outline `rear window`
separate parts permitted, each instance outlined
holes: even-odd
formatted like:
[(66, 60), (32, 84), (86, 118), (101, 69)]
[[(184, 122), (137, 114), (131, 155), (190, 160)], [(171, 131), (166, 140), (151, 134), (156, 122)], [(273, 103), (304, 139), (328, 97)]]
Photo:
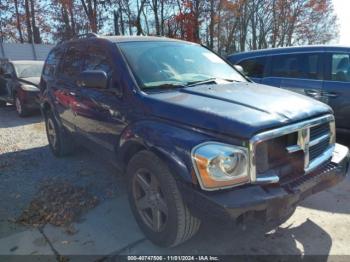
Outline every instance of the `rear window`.
[(245, 60), (239, 63), (243, 68), (246, 75), (250, 77), (261, 78), (263, 77), (265, 68), (266, 60), (266, 58), (253, 58), (255, 59), (251, 59)]
[(349, 82), (350, 82), (350, 54), (346, 54), (344, 53), (342, 54), (333, 54), (332, 57), (332, 80), (336, 81)]
[(293, 54), (291, 55), (281, 55), (272, 57), (272, 61), (271, 76), (278, 77), (298, 78), (309, 79), (322, 79), (322, 74), (320, 68), (320, 62), (321, 54)]

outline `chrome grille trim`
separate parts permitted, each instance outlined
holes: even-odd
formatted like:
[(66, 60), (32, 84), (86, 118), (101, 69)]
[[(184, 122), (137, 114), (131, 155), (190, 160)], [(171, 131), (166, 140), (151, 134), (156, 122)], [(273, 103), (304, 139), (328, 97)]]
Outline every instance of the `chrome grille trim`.
[(328, 139), (329, 140), (331, 135), (330, 134), (330, 133), (326, 134), (325, 134), (318, 137), (313, 140), (312, 139), (309, 143), (309, 146), (312, 147)]
[[(287, 150), (291, 152), (295, 152), (303, 149), (305, 155), (304, 162), (304, 169), (305, 173), (309, 173), (332, 157), (335, 145), (335, 121), (333, 115), (327, 115), (309, 120), (286, 126), (272, 130), (263, 132), (256, 135), (250, 139), (249, 144), (250, 172), (251, 183), (275, 183), (279, 181), (279, 176), (273, 175), (259, 179), (256, 173), (256, 159), (255, 155), (256, 147), (261, 142), (296, 132), (298, 132), (298, 140), (296, 145), (289, 146)], [(327, 139), (324, 135), (310, 141), (310, 128), (316, 126), (327, 123), (328, 122), (330, 126), (330, 131), (327, 135), (329, 142), (329, 146), (327, 150), (314, 159), (310, 160), (310, 152), (309, 154), (310, 144), (315, 145)]]

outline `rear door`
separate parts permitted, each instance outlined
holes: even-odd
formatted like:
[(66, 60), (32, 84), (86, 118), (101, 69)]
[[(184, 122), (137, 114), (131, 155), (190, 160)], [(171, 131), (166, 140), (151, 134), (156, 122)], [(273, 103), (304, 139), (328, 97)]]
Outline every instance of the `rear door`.
[(323, 56), (321, 52), (317, 53), (300, 53), (280, 55), (273, 56), (271, 60), (271, 76), (280, 78), (280, 87), (288, 90), (292, 91), (323, 101), (322, 93), (323, 81)]
[(324, 83), (324, 89), (323, 96), (328, 99), (328, 103), (334, 111), (335, 116), (336, 120), (336, 124), (338, 129), (350, 129), (350, 61), (350, 51), (345, 52), (334, 52), (326, 53), (326, 79)]

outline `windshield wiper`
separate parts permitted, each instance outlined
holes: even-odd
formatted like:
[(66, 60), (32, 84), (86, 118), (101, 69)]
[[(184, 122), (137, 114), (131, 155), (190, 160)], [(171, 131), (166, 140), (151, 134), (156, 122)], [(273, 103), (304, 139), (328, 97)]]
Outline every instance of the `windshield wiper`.
[(229, 82), (240, 82), (240, 81), (232, 79), (228, 79), (214, 78), (208, 78), (208, 79), (197, 81), (188, 82), (186, 85), (188, 87), (190, 87), (200, 85), (214, 83), (215, 85), (216, 81), (217, 80), (223, 80)]
[(209, 78), (209, 79), (197, 81), (188, 82), (186, 85), (188, 87), (199, 85), (212, 83), (216, 83), (217, 78)]
[(170, 89), (183, 88), (186, 86), (183, 84), (171, 84), (167, 83), (167, 84), (156, 85), (152, 86), (147, 86), (143, 89), (146, 90), (165, 90)]

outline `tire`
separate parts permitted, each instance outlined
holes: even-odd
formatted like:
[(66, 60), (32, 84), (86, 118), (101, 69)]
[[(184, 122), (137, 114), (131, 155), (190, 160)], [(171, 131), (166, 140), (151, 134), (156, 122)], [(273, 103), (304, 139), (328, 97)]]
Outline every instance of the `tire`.
[(21, 117), (25, 117), (29, 115), (30, 113), (29, 111), (25, 106), (23, 102), (19, 96), (17, 95), (15, 95), (15, 105), (17, 114)]
[(7, 104), (5, 101), (1, 101), (0, 99), (0, 107), (6, 107), (6, 103)]
[[(165, 163), (154, 154), (148, 151), (139, 151), (130, 161), (127, 168), (128, 184), (128, 195), (132, 211), (140, 228), (149, 240), (157, 245), (165, 247), (171, 247), (179, 245), (194, 236), (199, 229), (201, 221), (192, 215), (185, 204), (179, 191), (175, 180)], [(148, 183), (148, 191), (146, 188)]]
[(58, 125), (57, 121), (52, 112), (48, 110), (45, 114), (45, 124), (47, 137), (49, 144), (49, 146), (51, 150), (56, 157), (61, 157), (66, 156), (72, 154), (74, 147), (73, 140), (72, 142), (71, 136), (68, 132)]

